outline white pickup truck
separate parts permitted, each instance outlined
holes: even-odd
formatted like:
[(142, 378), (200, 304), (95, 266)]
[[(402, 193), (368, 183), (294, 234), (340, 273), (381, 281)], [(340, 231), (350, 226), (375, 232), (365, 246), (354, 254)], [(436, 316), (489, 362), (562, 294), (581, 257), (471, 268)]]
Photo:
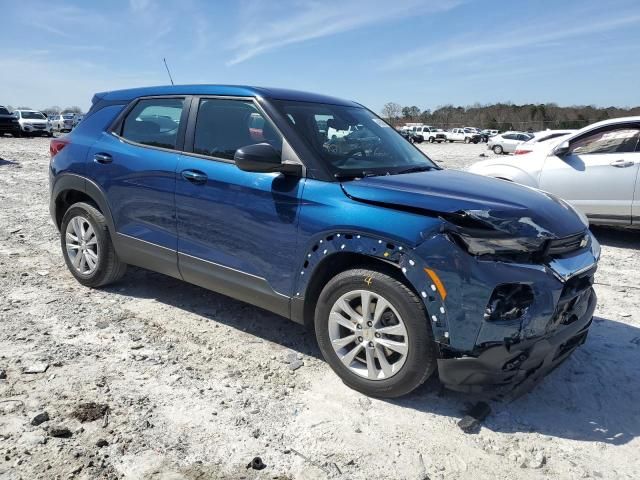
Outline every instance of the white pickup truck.
[(480, 135), (476, 132), (468, 128), (453, 128), (446, 132), (446, 140), (451, 143), (458, 141), (469, 143), (480, 143)]
[(425, 141), (432, 143), (436, 142), (440, 143), (446, 140), (446, 132), (440, 129), (430, 126), (418, 126), (412, 128), (414, 141), (418, 143)]

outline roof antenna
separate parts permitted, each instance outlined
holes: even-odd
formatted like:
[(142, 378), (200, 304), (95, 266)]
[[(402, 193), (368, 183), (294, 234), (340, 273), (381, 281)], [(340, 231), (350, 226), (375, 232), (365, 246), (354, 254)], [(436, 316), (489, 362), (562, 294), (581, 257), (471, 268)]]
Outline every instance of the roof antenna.
[(163, 61), (170, 79), (171, 83), (171, 85), (174, 85), (174, 83), (168, 66), (166, 60), (167, 59), (163, 57)]

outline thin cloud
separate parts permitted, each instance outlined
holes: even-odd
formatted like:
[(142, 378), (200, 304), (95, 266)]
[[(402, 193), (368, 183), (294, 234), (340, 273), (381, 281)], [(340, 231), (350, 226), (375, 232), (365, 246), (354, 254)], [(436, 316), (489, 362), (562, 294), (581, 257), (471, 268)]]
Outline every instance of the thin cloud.
[(635, 14), (589, 22), (572, 22), (578, 26), (568, 27), (560, 26), (556, 24), (543, 24), (525, 29), (521, 28), (505, 34), (499, 35), (496, 40), (482, 43), (460, 42), (456, 44), (436, 45), (431, 45), (423, 49), (418, 49), (406, 54), (395, 57), (382, 66), (382, 70), (391, 70), (402, 69), (412, 66), (424, 66), (471, 57), (484, 56), (488, 54), (520, 48), (539, 46), (548, 46), (553, 43), (571, 38), (604, 32), (640, 23), (640, 14)]
[(315, 1), (297, 2), (285, 6), (277, 5), (274, 10), (266, 11), (263, 5), (252, 3), (245, 5), (247, 14), (243, 23), (247, 25), (232, 41), (233, 58), (227, 62), (228, 66), (241, 63), (263, 53), (276, 50), (286, 46), (350, 31), (371, 25), (394, 21), (401, 18), (451, 9), (461, 4), (462, 0), (441, 0), (437, 1), (413, 0), (394, 2), (383, 0), (368, 1), (360, 0), (353, 2), (344, 2), (338, 5)]

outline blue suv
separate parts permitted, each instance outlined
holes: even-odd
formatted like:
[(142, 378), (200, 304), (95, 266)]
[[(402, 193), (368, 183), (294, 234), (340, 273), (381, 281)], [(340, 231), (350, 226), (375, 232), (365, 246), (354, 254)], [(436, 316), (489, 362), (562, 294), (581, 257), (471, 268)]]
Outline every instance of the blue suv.
[(444, 385), (462, 391), (525, 389), (531, 387), (585, 341), (597, 299), (591, 286), (601, 250), (585, 219), (567, 203), (547, 193), (500, 180), (440, 168), (381, 119), (358, 103), (297, 91), (238, 86), (193, 85), (133, 89), (95, 94), (90, 112), (71, 134), (51, 141), (50, 211), (61, 233), (61, 247), (69, 270), (81, 284), (96, 288), (120, 279), (128, 264), (153, 270), (258, 306), (314, 328), (323, 357), (348, 386), (374, 397), (396, 397), (414, 390), (436, 371)]

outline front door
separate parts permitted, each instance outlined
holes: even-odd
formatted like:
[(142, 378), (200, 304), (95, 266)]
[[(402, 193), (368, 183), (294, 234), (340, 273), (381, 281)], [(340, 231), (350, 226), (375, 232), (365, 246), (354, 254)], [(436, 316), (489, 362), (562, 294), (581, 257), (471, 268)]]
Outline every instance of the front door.
[(232, 161), (237, 148), (266, 141), (282, 153), (283, 138), (252, 100), (201, 98), (193, 108), (198, 110), (190, 115), (195, 121), (193, 134), (185, 148), (189, 153), (180, 156), (176, 177), (176, 206), (179, 238), (178, 245), (179, 266), (184, 279), (239, 299), (250, 302), (287, 316), (294, 281), (299, 206), (304, 180), (275, 173), (258, 173), (241, 171)]
[(636, 150), (640, 131), (637, 124), (618, 124), (604, 127), (585, 133), (570, 140), (570, 147), (568, 152), (560, 157), (552, 154), (547, 157), (540, 178), (540, 188), (558, 195), (572, 203), (586, 214), (594, 222), (602, 221), (627, 225), (631, 223), (632, 208), (636, 179), (640, 165), (640, 153)]

